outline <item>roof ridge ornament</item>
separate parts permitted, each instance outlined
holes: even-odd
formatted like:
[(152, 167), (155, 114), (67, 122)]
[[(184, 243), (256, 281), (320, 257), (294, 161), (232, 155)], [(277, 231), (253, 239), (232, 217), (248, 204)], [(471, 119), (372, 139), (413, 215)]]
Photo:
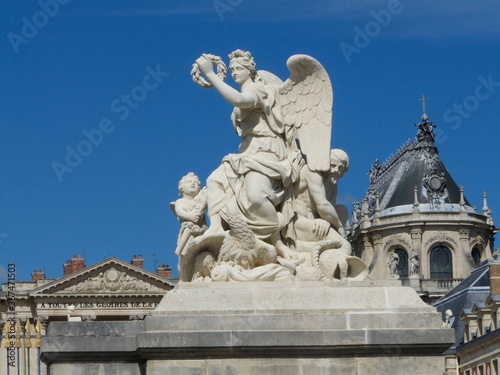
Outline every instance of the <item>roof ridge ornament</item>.
[(430, 99), (425, 98), (425, 95), (423, 94), (421, 99), (419, 99), (417, 100), (422, 102), (423, 110), (422, 121), (426, 122), (428, 120), (428, 116), (426, 114), (426, 102), (430, 101)]
[(424, 96), (426, 95), (422, 95), (422, 98), (417, 100), (422, 102), (423, 109), (423, 113), (421, 118), (421, 122), (418, 124), (413, 124), (418, 127), (417, 138), (418, 143), (424, 143), (425, 146), (434, 146), (435, 134), (433, 130), (436, 126), (434, 125), (432, 121), (428, 121), (429, 119), (426, 113), (426, 102), (431, 101)]

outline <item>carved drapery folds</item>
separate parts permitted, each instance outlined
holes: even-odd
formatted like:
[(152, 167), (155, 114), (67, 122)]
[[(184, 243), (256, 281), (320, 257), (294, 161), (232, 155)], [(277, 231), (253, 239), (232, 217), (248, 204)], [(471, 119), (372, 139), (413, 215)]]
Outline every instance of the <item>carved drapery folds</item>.
[[(254, 70), (256, 64), (250, 52), (237, 50), (229, 55), (232, 75), (242, 92), (236, 91), (223, 82), (222, 76), (212, 74), (216, 60), (220, 70), (223, 64), (222, 59), (206, 53), (196, 60), (192, 73), (196, 83), (202, 82), (200, 74), (204, 75), (208, 84), (203, 87), (214, 87), (225, 100), (236, 104), (231, 117), (235, 131), (241, 138), (240, 153), (225, 156), (221, 164), (207, 179), (206, 190), (200, 189), (200, 182), (194, 173), (189, 173), (179, 182), (180, 199), (173, 203), (174, 211), (181, 224), (176, 253), (179, 257), (179, 278), (183, 281), (247, 281), (352, 279), (364, 275), (367, 268), (359, 258), (352, 256), (351, 244), (345, 238), (345, 227), (348, 217), (347, 209), (337, 203), (337, 184), (349, 167), (349, 158), (343, 150), (331, 148), (331, 136), (333, 92), (328, 74), (322, 65), (312, 57), (304, 55), (294, 55), (286, 61), (291, 76), (284, 82), (270, 72)], [(102, 277), (89, 280), (93, 289), (115, 286), (108, 281), (104, 286)], [(207, 208), (211, 226), (205, 231), (204, 220), (205, 208)], [(207, 196), (198, 200), (199, 193)]]

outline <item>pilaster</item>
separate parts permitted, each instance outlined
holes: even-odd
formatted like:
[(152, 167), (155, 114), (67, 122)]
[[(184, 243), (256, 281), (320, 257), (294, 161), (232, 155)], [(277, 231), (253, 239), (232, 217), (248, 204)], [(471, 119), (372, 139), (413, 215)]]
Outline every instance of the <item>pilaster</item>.
[(454, 271), (454, 277), (463, 278), (470, 274), (472, 269), (471, 264), (473, 261), (470, 250), (470, 230), (466, 229), (459, 229), (458, 234), (459, 234), (460, 248), (460, 254), (457, 254), (457, 258), (458, 269)]
[(380, 279), (385, 279), (385, 270), (386, 264), (383, 252), (382, 240), (382, 236), (379, 234), (372, 235), (372, 239), (374, 255), (374, 259), (376, 259), (373, 271), (373, 275)]
[(411, 243), (412, 249), (416, 251), (419, 256), (420, 263), (419, 268), (420, 268), (419, 273), (421, 278), (425, 278), (423, 274), (424, 274), (425, 267), (427, 266), (427, 260), (425, 255), (424, 257), (422, 246), (422, 230), (419, 228), (415, 228), (411, 230)]

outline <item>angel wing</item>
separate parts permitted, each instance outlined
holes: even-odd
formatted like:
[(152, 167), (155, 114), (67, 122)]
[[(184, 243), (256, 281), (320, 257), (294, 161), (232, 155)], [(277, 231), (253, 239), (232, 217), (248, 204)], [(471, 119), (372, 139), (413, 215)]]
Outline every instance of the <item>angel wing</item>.
[(333, 92), (330, 80), (326, 71), (318, 61), (308, 55), (292, 55), (286, 63), (291, 75), (282, 85), (278, 87), (284, 120), (286, 126), (295, 129), (294, 137), (298, 138), (299, 148), (306, 157), (307, 165), (312, 172), (322, 171), (328, 171), (330, 167), (330, 150), (332, 115), (333, 99)]
[(265, 70), (258, 70), (257, 72), (257, 76), (261, 78), (264, 83), (264, 84), (278, 87), (282, 85), (283, 85), (283, 81), (278, 77), (272, 73)]
[(176, 217), (177, 217), (177, 215), (175, 209), (175, 202), (170, 202), (169, 205), (170, 208)]

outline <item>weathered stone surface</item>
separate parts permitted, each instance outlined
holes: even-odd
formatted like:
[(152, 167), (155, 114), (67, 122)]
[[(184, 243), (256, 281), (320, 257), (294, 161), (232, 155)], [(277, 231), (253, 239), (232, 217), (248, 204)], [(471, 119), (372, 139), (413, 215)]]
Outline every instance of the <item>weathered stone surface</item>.
[[(369, 281), (365, 282), (293, 282), (275, 282), (243, 283), (182, 283), (165, 297), (152, 315), (183, 315), (187, 310), (192, 315), (210, 315), (209, 312), (215, 312), (219, 315), (274, 312), (311, 313), (370, 311), (388, 311), (393, 310), (413, 312), (417, 309), (422, 312), (436, 312), (433, 308), (423, 303), (416, 293), (412, 293), (410, 288), (401, 287), (399, 283), (380, 283), (375, 284)], [(191, 305), (195, 300), (196, 308)]]
[[(106, 364), (117, 362), (129, 361), (133, 363), (140, 363), (145, 362), (136, 355), (136, 335), (143, 330), (145, 326), (144, 321), (125, 321), (121, 322), (50, 322), (47, 336), (42, 338), (41, 357), (46, 364), (55, 363), (51, 368), (59, 368), (61, 362), (70, 361), (74, 362), (99, 361)], [(73, 374), (73, 372), (67, 372), (64, 374)], [(80, 369), (81, 365), (74, 367)], [(130, 367), (135, 369), (137, 366)]]
[[(302, 374), (407, 374), (412, 373), (441, 375), (444, 370), (444, 358), (441, 354), (453, 341), (453, 330), (441, 328), (441, 316), (435, 309), (422, 302), (414, 290), (389, 283), (384, 286), (363, 282), (349, 285), (333, 282), (306, 282), (294, 283), (273, 281), (266, 283), (183, 283), (166, 296), (156, 311), (143, 322), (90, 322), (53, 324), (43, 345), (44, 357), (54, 370), (53, 374), (80, 374), (83, 368), (96, 373), (136, 375), (133, 371), (144, 364), (144, 375), (195, 374), (205, 375)], [(116, 372), (112, 365), (124, 361), (129, 361), (131, 366), (123, 370), (133, 372)], [(74, 363), (75, 371), (68, 368), (68, 361)]]
[(148, 366), (148, 375), (261, 375), (265, 374), (280, 375), (374, 375), (388, 374), (395, 375), (422, 374), (427, 375), (442, 374), (441, 358), (427, 359), (411, 356), (396, 356), (388, 352), (387, 357), (355, 358), (348, 357), (330, 358), (319, 357), (315, 358), (275, 358), (263, 360), (246, 359), (208, 360), (190, 360), (182, 361), (176, 360), (166, 363), (162, 361), (149, 361)]
[(70, 363), (63, 363), (51, 366), (50, 374), (53, 375), (105, 375), (115, 374), (126, 375), (142, 375), (145, 373), (143, 368), (144, 367), (136, 363), (77, 363), (74, 362)]

